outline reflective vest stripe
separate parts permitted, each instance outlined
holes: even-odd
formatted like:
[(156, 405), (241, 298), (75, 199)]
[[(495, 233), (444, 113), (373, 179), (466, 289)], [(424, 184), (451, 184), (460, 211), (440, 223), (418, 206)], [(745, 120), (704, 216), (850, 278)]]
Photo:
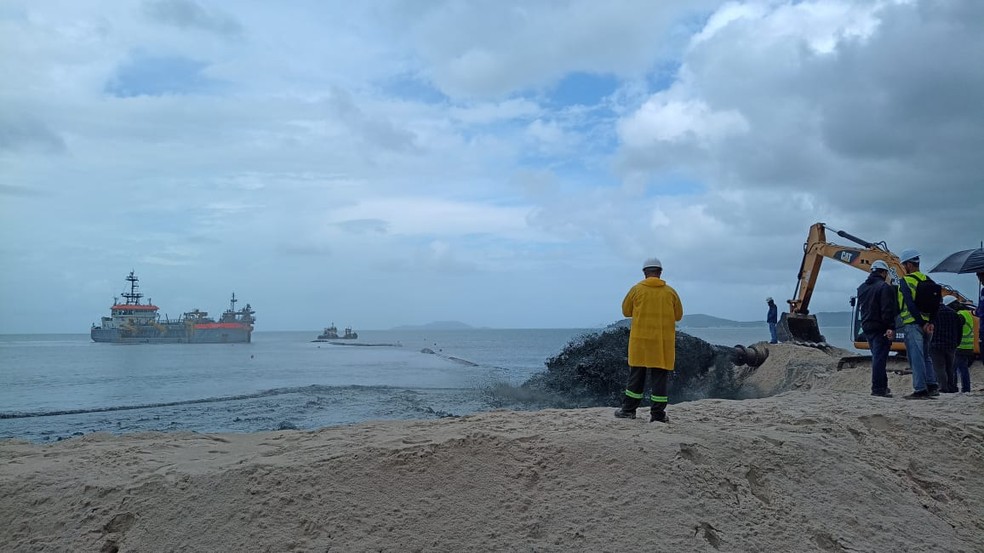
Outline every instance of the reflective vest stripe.
[(965, 309), (957, 312), (963, 318), (962, 331), (962, 338), (958, 348), (962, 350), (973, 350), (974, 345), (973, 342), (973, 319), (971, 313)]
[(631, 398), (636, 399), (641, 399), (643, 398), (643, 394), (633, 392), (627, 389), (625, 391), (625, 395)]
[(662, 403), (666, 403), (669, 401), (668, 400), (667, 396), (660, 396), (652, 395), (650, 399), (651, 399), (652, 402)]

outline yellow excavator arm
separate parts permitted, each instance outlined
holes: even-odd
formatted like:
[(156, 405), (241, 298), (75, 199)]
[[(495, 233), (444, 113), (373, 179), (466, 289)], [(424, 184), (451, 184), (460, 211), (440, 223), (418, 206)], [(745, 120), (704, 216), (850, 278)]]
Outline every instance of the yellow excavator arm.
[(790, 313), (809, 314), (809, 305), (824, 257), (832, 259), (870, 273), (870, 265), (877, 260), (884, 261), (889, 267), (892, 280), (897, 282), (906, 272), (898, 258), (888, 250), (884, 243), (870, 243), (845, 232), (829, 228), (835, 233), (855, 242), (860, 246), (845, 246), (828, 242), (826, 236), (827, 226), (823, 223), (816, 223), (810, 227), (808, 238), (804, 246), (804, 254), (800, 269), (794, 298), (788, 301), (790, 308)]

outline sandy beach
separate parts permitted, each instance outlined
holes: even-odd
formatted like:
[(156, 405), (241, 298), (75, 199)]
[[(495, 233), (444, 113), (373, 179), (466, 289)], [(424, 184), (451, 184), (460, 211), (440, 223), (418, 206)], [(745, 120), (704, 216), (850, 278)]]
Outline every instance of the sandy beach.
[[(898, 396), (908, 391), (908, 376), (891, 375), (896, 399), (868, 397), (866, 369), (836, 370), (834, 358), (818, 350), (782, 345), (749, 380), (749, 384), (779, 395), (739, 401), (710, 399), (669, 406), (670, 424), (614, 419), (610, 408), (526, 412), (498, 411), (457, 418), (412, 422), (376, 422), (317, 430), (218, 435), (157, 433), (119, 436), (95, 434), (47, 445), (10, 441), (0, 443), (0, 540), (3, 551), (615, 551), (984, 551), (984, 393), (946, 394), (932, 401), (907, 401)], [(978, 363), (973, 374), (979, 388), (984, 376)]]

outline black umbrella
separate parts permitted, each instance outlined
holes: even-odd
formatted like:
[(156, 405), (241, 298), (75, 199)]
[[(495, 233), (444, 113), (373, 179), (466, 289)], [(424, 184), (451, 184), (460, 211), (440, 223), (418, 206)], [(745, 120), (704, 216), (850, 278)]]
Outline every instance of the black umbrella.
[(984, 248), (979, 248), (955, 252), (944, 259), (929, 271), (931, 272), (970, 273), (974, 273), (984, 271)]

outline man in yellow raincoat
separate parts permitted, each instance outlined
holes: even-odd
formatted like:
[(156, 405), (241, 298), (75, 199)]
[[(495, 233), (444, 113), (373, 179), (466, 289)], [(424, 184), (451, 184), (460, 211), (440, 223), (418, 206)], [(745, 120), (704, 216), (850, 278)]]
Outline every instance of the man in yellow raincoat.
[(661, 279), (662, 264), (656, 257), (644, 261), (643, 270), (645, 279), (634, 285), (626, 295), (622, 305), (623, 315), (632, 319), (628, 350), (628, 361), (630, 372), (621, 408), (615, 412), (615, 417), (635, 419), (636, 410), (642, 399), (647, 373), (650, 379), (652, 408), (650, 421), (667, 422), (665, 410), (668, 399), (667, 392), (669, 372), (674, 369), (675, 357), (675, 323), (681, 320), (683, 313), (682, 305), (676, 291)]

